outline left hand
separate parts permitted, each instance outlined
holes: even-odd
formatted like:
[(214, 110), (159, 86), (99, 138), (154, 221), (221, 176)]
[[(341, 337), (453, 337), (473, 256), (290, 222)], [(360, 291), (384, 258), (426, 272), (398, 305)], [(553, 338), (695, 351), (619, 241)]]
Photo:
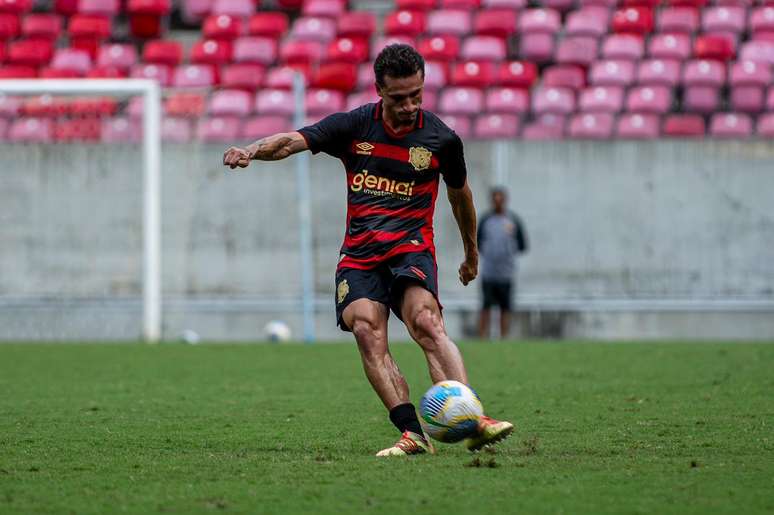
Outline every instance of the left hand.
[(478, 258), (466, 258), (466, 260), (460, 265), (459, 270), (459, 278), (462, 284), (466, 286), (470, 282), (476, 278), (478, 269)]

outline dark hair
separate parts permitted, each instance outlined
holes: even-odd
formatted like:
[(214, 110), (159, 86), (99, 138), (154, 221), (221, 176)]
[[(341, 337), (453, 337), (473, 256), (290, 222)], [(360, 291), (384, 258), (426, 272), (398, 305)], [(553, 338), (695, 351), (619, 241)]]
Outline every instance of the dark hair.
[(493, 196), (497, 194), (499, 194), (506, 198), (508, 197), (507, 189), (503, 186), (496, 186), (491, 188), (490, 192), (491, 196)]
[(382, 49), (378, 55), (374, 63), (374, 71), (377, 84), (383, 87), (385, 75), (395, 78), (402, 78), (409, 77), (421, 70), (424, 79), (424, 59), (414, 48), (409, 45), (403, 44), (391, 44)]

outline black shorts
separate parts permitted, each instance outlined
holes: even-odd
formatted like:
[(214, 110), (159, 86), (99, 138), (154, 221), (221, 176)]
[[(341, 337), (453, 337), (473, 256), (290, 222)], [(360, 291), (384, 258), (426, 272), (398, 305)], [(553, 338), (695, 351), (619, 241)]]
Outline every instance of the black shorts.
[(352, 331), (343, 321), (342, 315), (347, 306), (355, 300), (365, 298), (381, 303), (389, 307), (401, 321), (401, 305), (405, 288), (411, 284), (416, 284), (428, 289), (438, 301), (437, 268), (433, 255), (427, 251), (397, 255), (373, 269), (363, 270), (351, 268), (342, 268), (337, 270), (335, 281), (336, 288), (335, 295), (337, 323), (343, 331)]
[(512, 281), (496, 281), (482, 280), (483, 304), (483, 309), (488, 309), (493, 306), (497, 306), (502, 310), (510, 311), (512, 306)]

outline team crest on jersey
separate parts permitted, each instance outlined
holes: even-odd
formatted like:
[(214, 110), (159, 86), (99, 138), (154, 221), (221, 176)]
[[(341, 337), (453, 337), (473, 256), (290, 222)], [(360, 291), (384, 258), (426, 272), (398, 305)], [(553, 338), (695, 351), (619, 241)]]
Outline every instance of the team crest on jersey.
[(423, 147), (411, 147), (409, 150), (409, 163), (413, 166), (416, 171), (422, 171), (427, 169), (430, 167), (432, 158), (432, 153), (427, 149)]
[(367, 142), (362, 142), (355, 145), (356, 149), (356, 153), (360, 155), (366, 155), (370, 156), (375, 146)]
[(337, 291), (337, 303), (340, 304), (343, 302), (349, 292), (349, 287), (348, 283), (346, 279), (344, 279), (338, 284)]

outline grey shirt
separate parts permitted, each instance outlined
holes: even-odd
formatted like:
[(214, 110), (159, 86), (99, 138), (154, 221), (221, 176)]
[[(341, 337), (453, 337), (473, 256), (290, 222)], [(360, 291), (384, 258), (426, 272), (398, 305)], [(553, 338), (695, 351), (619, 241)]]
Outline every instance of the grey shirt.
[(523, 224), (517, 215), (511, 211), (500, 214), (489, 212), (481, 218), (478, 229), (478, 243), (481, 267), (481, 276), (483, 280), (503, 282), (510, 282), (513, 278), (516, 266), (515, 258), (518, 253), (526, 252), (528, 247), (526, 231)]

